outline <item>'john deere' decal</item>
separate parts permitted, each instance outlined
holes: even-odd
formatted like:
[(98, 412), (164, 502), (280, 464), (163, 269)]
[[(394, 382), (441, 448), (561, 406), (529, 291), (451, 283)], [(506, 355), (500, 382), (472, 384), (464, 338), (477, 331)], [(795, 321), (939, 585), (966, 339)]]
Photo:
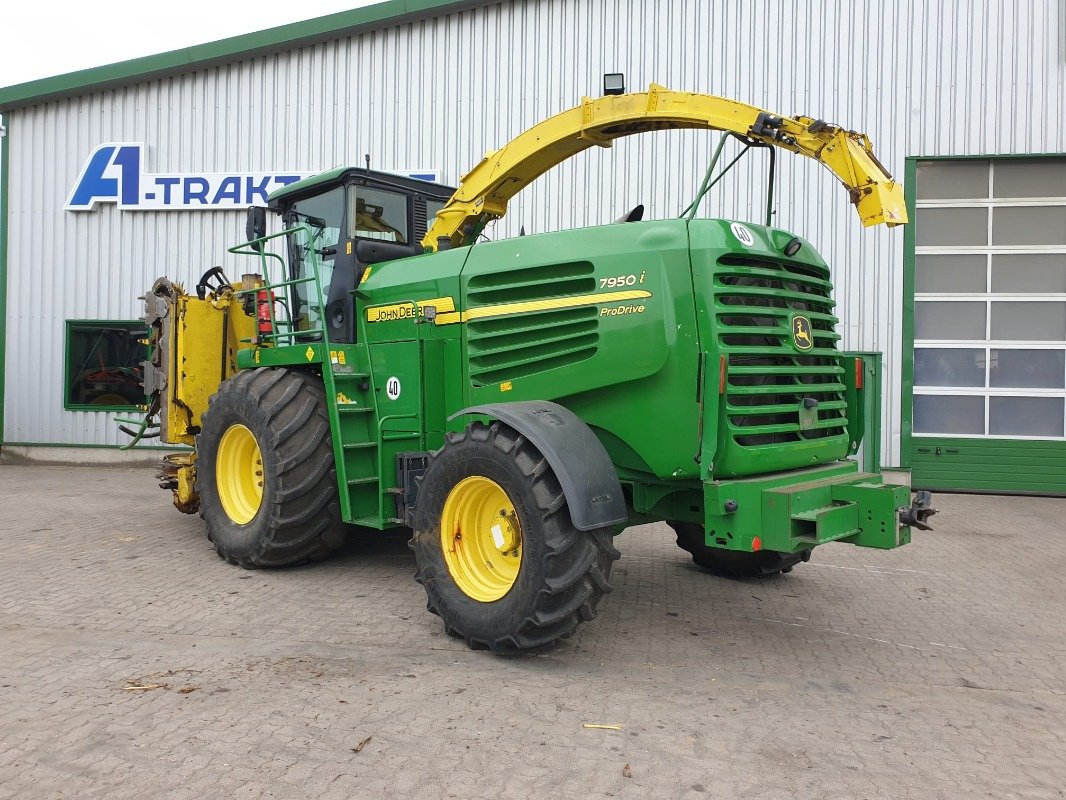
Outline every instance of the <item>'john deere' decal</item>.
[(798, 315), (792, 318), (792, 337), (794, 346), (799, 350), (804, 351), (810, 350), (814, 347), (812, 328), (810, 320), (804, 316)]

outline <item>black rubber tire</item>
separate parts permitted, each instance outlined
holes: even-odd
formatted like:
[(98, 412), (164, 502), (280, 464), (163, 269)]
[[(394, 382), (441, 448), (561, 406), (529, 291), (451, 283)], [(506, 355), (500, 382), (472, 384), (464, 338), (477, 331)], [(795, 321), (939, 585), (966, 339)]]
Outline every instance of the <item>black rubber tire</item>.
[(739, 579), (764, 578), (791, 571), (795, 565), (810, 560), (810, 549), (794, 553), (784, 553), (766, 550), (755, 552), (743, 552), (710, 547), (705, 544), (703, 527), (697, 523), (669, 522), (670, 527), (676, 532), (678, 546), (690, 554), (694, 563), (718, 576)]
[[(499, 655), (537, 651), (573, 634), (579, 624), (595, 618), (600, 599), (611, 590), (610, 571), (620, 552), (612, 544), (612, 528), (606, 527), (590, 531), (578, 531), (573, 525), (564, 494), (550, 465), (527, 439), (510, 427), (496, 421), (490, 426), (474, 422), (462, 434), (448, 433), (445, 445), (433, 454), (419, 492), (412, 543), (417, 565), (416, 580), (426, 589), (428, 610), (441, 617), (448, 635), (465, 640), (472, 649), (487, 649)], [(441, 513), (448, 494), (458, 482), (475, 474), (493, 479), (507, 494), (513, 504), (522, 529), (522, 560), (516, 581), (506, 595), (493, 602), (480, 602), (466, 595), (455, 583), (444, 560), (440, 532)]]
[[(208, 537), (220, 557), (243, 568), (278, 567), (323, 559), (345, 542), (345, 529), (340, 516), (333, 450), (324, 389), (319, 376), (300, 370), (262, 368), (242, 371), (221, 384), (202, 417), (202, 429), (198, 439), (197, 484)], [(216, 482), (216, 460), (220, 439), (232, 424), (244, 424), (256, 438), (263, 460), (264, 482), (262, 503), (256, 516), (244, 526), (231, 520), (221, 505)]]

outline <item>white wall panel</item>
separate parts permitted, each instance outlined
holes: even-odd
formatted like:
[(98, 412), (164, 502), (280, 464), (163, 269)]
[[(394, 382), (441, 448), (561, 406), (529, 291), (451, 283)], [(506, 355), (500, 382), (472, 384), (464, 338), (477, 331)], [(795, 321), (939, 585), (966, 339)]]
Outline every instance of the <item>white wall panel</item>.
[[(192, 283), (205, 267), (220, 263), (240, 273), (224, 249), (241, 238), (243, 214), (231, 212), (121, 212), (107, 205), (91, 213), (66, 213), (61, 207), (89, 150), (104, 141), (144, 141), (149, 147), (148, 172), (319, 169), (371, 159), (374, 167), (437, 167), (449, 182), (519, 131), (599, 91), (603, 71), (623, 71), (634, 91), (653, 81), (675, 88), (720, 94), (786, 114), (807, 114), (869, 133), (882, 160), (901, 180), (906, 155), (1066, 152), (1066, 104), (1063, 3), (1052, 0), (660, 0), (514, 0), (271, 55), (11, 112), (11, 150), (6, 442), (120, 443), (110, 415), (62, 411), (63, 320), (69, 318), (129, 318), (140, 314), (136, 297), (161, 273)], [(885, 462), (899, 463), (903, 231), (863, 228), (830, 174), (812, 162), (781, 154), (775, 223), (808, 237), (833, 266), (846, 348), (883, 351), (886, 357)], [(715, 140), (707, 134), (675, 132), (645, 136), (581, 155), (543, 178), (512, 203), (511, 213), (491, 236), (604, 223), (641, 201), (657, 216), (676, 215), (693, 194)], [(714, 215), (758, 220), (764, 199), (759, 154), (703, 210)]]

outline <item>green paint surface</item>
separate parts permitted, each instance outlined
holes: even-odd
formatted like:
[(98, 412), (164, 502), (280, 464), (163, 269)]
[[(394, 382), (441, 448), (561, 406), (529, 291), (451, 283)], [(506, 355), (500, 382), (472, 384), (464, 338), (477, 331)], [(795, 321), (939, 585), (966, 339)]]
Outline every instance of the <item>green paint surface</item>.
[(5, 134), (0, 140), (0, 447), (4, 442), (6, 351), (7, 303), (8, 238), (10, 214), (9, 205), (9, 142), (10, 138), (9, 115), (0, 115), (0, 128), (4, 128)]
[[(704, 521), (710, 546), (750, 551), (757, 536), (766, 548), (792, 552), (830, 541), (847, 541), (871, 547), (896, 547), (910, 538), (896, 520), (896, 510), (910, 501), (906, 487), (882, 486), (878, 474), (861, 473), (846, 456), (855, 452), (863, 434), (879, 441), (879, 414), (866, 392), (879, 390), (875, 357), (839, 352), (828, 267), (807, 242), (792, 260), (780, 253), (793, 234), (756, 225), (745, 225), (751, 244), (740, 242), (730, 222), (715, 220), (664, 220), (563, 231), (486, 243), (377, 265), (357, 293), (359, 363), (365, 366), (377, 415), (400, 409), (410, 449), (441, 447), (445, 429), (461, 430), (472, 418), (443, 419), (472, 404), (550, 399), (574, 411), (596, 433), (614, 463), (631, 504), (631, 525), (658, 519)], [(421, 409), (388, 400), (382, 389), (392, 377), (403, 376), (421, 395)], [(382, 433), (379, 496), (396, 484)], [(742, 510), (722, 511), (728, 489), (742, 497)], [(390, 508), (383, 501), (378, 519), (363, 517), (360, 522), (384, 528)], [(856, 359), (870, 386), (856, 387)], [(409, 370), (416, 357), (423, 365), (421, 380)], [(431, 321), (425, 314), (431, 304), (437, 316)], [(801, 315), (811, 326), (793, 323)]]
[(1051, 441), (974, 438), (931, 437), (913, 437), (911, 452), (912, 483), (916, 489), (1066, 495), (1066, 442)]

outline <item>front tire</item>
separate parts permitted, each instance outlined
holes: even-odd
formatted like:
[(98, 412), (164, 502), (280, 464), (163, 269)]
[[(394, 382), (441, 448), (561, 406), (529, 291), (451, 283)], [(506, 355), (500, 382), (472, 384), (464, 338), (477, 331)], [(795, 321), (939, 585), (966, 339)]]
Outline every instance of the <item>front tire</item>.
[(441, 617), (447, 634), (465, 640), (471, 648), (506, 653), (536, 651), (572, 634), (580, 623), (594, 618), (601, 598), (612, 590), (609, 581), (612, 564), (618, 558), (609, 527), (583, 532), (574, 527), (561, 486), (548, 462), (524, 436), (498, 421), (490, 426), (475, 422), (460, 434), (449, 434), (443, 448), (433, 454), (420, 489), (412, 544), (417, 562), (416, 580), (427, 590), (427, 609)]
[(344, 542), (345, 530), (340, 517), (332, 443), (323, 385), (316, 375), (296, 370), (262, 368), (243, 371), (221, 384), (203, 416), (198, 443), (197, 483), (208, 536), (220, 557), (245, 568), (276, 567), (324, 559)]
[(806, 550), (795, 553), (783, 553), (766, 550), (755, 552), (744, 552), (706, 546), (703, 527), (697, 523), (679, 522), (669, 522), (670, 527), (676, 532), (678, 546), (690, 554), (694, 563), (715, 575), (737, 579), (764, 578), (791, 571), (795, 565), (809, 560), (811, 551)]

